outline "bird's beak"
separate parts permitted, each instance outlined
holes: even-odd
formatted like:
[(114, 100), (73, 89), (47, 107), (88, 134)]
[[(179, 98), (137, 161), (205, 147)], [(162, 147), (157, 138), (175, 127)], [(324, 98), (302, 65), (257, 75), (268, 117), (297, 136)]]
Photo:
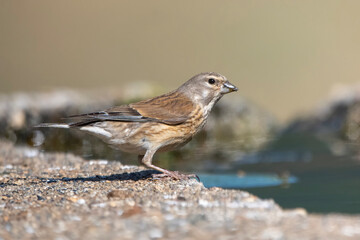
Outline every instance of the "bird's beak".
[(228, 81), (226, 81), (223, 86), (221, 90), (221, 92), (225, 94), (226, 93), (235, 92), (233, 91), (238, 91), (238, 88), (232, 84)]

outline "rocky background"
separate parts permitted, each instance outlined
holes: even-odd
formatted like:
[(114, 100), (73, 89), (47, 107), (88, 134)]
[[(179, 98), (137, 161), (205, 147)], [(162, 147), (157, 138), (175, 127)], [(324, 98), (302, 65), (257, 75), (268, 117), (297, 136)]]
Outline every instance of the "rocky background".
[[(93, 92), (77, 92), (69, 90), (57, 91), (45, 93), (21, 94), (6, 95), (0, 96), (0, 135), (14, 143), (23, 144), (41, 148), (46, 151), (70, 151), (87, 159), (94, 158), (102, 158), (120, 160), (126, 163), (133, 163), (134, 157), (113, 149), (98, 139), (80, 131), (65, 131), (61, 129), (39, 129), (33, 128), (36, 124), (46, 122), (57, 122), (66, 121), (65, 117), (76, 114), (102, 110), (112, 106), (135, 101), (159, 94), (157, 90), (149, 86), (139, 86), (135, 92), (133, 86), (119, 90), (107, 90), (100, 96)], [(174, 158), (193, 162), (192, 168), (204, 170), (215, 165), (222, 166), (218, 159), (234, 159), (239, 158), (239, 153), (254, 151), (266, 143), (268, 137), (276, 131), (277, 127), (275, 119), (268, 113), (241, 97), (234, 98), (223, 98), (215, 107), (203, 131), (181, 150), (160, 155), (160, 161)], [(199, 156), (207, 153), (207, 163), (209, 167), (203, 165), (204, 162), (194, 160), (193, 156)]]

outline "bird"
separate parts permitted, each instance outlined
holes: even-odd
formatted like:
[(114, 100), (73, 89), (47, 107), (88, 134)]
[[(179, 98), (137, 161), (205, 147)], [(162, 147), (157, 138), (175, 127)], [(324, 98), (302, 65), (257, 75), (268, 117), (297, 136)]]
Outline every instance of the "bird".
[(77, 115), (69, 116), (69, 123), (43, 123), (34, 127), (45, 127), (77, 129), (81, 131), (87, 132), (98, 137), (108, 144), (125, 152), (137, 154), (139, 159), (146, 167), (161, 172), (158, 174), (152, 174), (153, 178), (171, 178), (175, 180), (187, 179), (198, 176), (191, 174), (184, 174), (176, 171), (172, 171), (161, 168), (152, 164), (152, 161), (155, 153), (175, 150), (183, 146), (187, 143), (203, 128), (214, 105), (226, 94), (233, 92), (238, 91), (237, 87), (229, 82), (225, 76), (214, 72), (206, 72), (195, 75), (176, 89), (168, 93), (155, 97), (130, 104), (117, 106), (101, 111)]

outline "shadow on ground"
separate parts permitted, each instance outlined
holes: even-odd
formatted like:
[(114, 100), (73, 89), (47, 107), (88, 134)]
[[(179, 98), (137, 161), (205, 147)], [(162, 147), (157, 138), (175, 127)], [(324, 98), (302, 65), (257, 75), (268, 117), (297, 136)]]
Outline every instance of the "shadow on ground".
[(129, 180), (136, 181), (148, 179), (151, 179), (153, 174), (157, 174), (160, 172), (153, 170), (145, 170), (143, 171), (129, 173), (115, 174), (114, 174), (106, 176), (102, 176), (98, 175), (89, 177), (81, 177), (69, 178), (65, 177), (61, 178), (41, 178), (42, 181), (45, 182), (49, 183), (61, 181), (65, 182), (80, 181), (84, 181), (82, 182), (88, 181), (92, 181), (94, 182), (107, 180), (105, 181), (124, 181)]

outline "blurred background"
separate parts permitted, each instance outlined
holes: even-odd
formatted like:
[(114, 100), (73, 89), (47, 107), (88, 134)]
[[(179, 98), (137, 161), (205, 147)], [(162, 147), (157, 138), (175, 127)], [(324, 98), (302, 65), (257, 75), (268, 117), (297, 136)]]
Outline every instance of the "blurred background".
[(24, 90), (42, 90), (57, 87), (92, 88), (120, 86), (131, 81), (147, 81), (153, 84), (164, 84), (169, 89), (176, 87), (196, 73), (207, 71), (219, 72), (226, 76), (240, 88), (239, 94), (246, 96), (273, 113), (281, 120), (286, 120), (303, 110), (308, 110), (325, 97), (334, 84), (358, 82), (360, 73), (360, 30), (359, 1), (322, 0), (316, 1), (183, 1), (179, 2), (165, 1), (65, 1), (53, 2), (37, 0), (33, 1), (0, 1), (0, 92), (6, 92)]
[[(127, 156), (112, 152), (95, 139), (83, 140), (83, 135), (77, 138), (69, 133), (57, 130), (42, 132), (32, 130), (30, 126), (41, 121), (58, 121), (62, 116), (143, 98), (171, 90), (199, 72), (214, 71), (224, 75), (239, 88), (239, 92), (225, 97), (222, 109), (215, 109), (208, 128), (184, 150), (162, 156), (160, 165), (173, 169), (217, 174), (243, 176), (259, 173), (266, 183), (256, 187), (240, 185), (261, 197), (274, 198), (282, 207), (303, 207), (312, 212), (335, 212), (360, 213), (360, 171), (358, 153), (359, 86), (360, 74), (360, 2), (335, 0), (301, 1), (134, 1), (0, 1), (0, 119), (2, 136), (18, 143), (40, 146), (47, 151), (70, 151), (88, 158), (105, 158), (127, 160)], [(91, 91), (91, 97), (79, 97), (73, 92)], [(234, 131), (211, 132), (215, 125)], [(226, 183), (213, 183), (210, 176), (209, 184), (226, 187)], [(276, 187), (266, 186), (275, 177)], [(220, 116), (230, 111), (225, 122)], [(25, 94), (42, 93), (40, 97)], [(202, 175), (206, 182), (209, 175)]]

